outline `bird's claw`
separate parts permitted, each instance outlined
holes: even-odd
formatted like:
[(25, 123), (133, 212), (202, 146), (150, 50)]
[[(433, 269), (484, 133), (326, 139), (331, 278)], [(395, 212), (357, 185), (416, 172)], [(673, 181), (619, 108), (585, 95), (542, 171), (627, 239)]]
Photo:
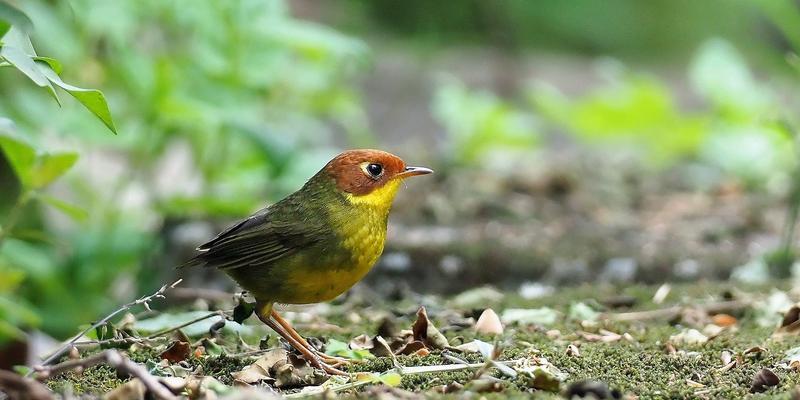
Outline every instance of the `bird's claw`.
[(320, 369), (330, 375), (348, 376), (349, 374), (336, 368), (317, 357), (314, 357), (311, 362), (312, 366), (316, 368)]

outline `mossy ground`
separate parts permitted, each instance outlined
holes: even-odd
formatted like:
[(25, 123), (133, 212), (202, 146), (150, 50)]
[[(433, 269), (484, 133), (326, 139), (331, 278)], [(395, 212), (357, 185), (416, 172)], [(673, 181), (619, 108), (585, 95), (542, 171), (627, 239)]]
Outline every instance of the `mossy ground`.
[[(658, 319), (628, 322), (604, 322), (588, 327), (579, 321), (563, 317), (553, 326), (509, 325), (500, 337), (477, 335), (472, 328), (452, 329), (445, 317), (437, 317), (438, 312), (453, 314), (452, 305), (446, 300), (428, 309), (432, 319), (454, 345), (477, 338), (503, 346), (502, 360), (510, 360), (533, 355), (543, 357), (567, 375), (561, 391), (573, 382), (590, 379), (604, 382), (623, 393), (646, 398), (787, 398), (800, 383), (800, 373), (777, 367), (786, 350), (800, 345), (800, 336), (788, 336), (780, 340), (771, 338), (774, 328), (757, 326), (751, 309), (734, 313), (739, 324), (702, 345), (675, 345), (676, 353), (667, 346), (668, 339), (685, 328), (679, 321)], [(664, 304), (654, 304), (651, 299), (657, 287), (649, 286), (585, 286), (559, 290), (556, 295), (530, 300), (523, 299), (515, 294), (507, 294), (488, 305), (499, 312), (506, 308), (552, 307), (565, 314), (570, 304), (583, 300), (603, 311), (604, 300), (625, 295), (635, 303), (632, 308), (614, 311), (648, 310), (678, 304), (695, 305), (732, 296), (757, 296), (769, 293), (774, 287), (734, 288), (727, 284), (696, 283), (675, 286)], [(49, 387), (60, 391), (69, 386), (76, 393), (104, 393), (125, 381), (107, 366), (88, 368), (83, 374), (66, 374), (47, 383)], [(400, 388), (411, 391), (424, 391), (429, 398), (460, 398), (464, 392), (441, 394), (432, 389), (455, 382), (466, 384), (474, 377), (472, 370), (403, 376)], [(374, 335), (378, 329), (376, 321), (365, 318), (357, 323), (335, 312), (325, 317), (326, 321), (343, 328), (335, 331), (309, 330), (304, 334), (347, 341), (363, 333)], [(239, 370), (253, 360), (223, 356), (189, 360), (193, 366), (203, 365), (203, 372), (231, 385), (230, 373)], [(503, 392), (481, 394), (486, 398), (530, 397), (555, 398), (558, 394), (532, 390), (520, 379), (510, 379), (495, 371), (494, 375), (503, 380)], [(763, 393), (750, 394), (752, 379), (761, 368), (769, 368), (780, 377), (780, 383)], [(578, 332), (601, 330), (630, 334), (633, 339), (608, 342), (586, 340)], [(404, 366), (450, 364), (438, 351), (424, 357), (403, 356), (398, 359)], [(350, 371), (384, 372), (393, 368), (389, 358), (376, 358), (349, 367)], [(722, 370), (721, 353), (728, 351), (736, 356), (753, 347), (762, 347), (765, 351), (741, 356), (741, 362), (731, 369)], [(408, 328), (415, 317), (406, 313), (394, 311), (395, 323), (400, 328)], [(405, 311), (415, 300), (407, 299), (397, 303), (379, 305)], [(579, 346), (580, 356), (568, 355), (566, 349), (571, 343)], [(470, 362), (480, 362), (480, 355), (462, 355)], [(138, 362), (157, 355), (132, 355)], [(468, 316), (473, 311), (461, 309), (456, 312)], [(349, 396), (360, 396), (358, 390)]]

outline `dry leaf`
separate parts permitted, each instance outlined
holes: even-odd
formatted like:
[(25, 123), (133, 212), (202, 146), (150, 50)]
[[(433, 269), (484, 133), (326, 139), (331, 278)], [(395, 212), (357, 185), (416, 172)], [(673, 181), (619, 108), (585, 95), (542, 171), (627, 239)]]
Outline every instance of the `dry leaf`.
[(767, 349), (763, 347), (758, 346), (754, 346), (745, 350), (742, 355), (758, 354), (767, 352)]
[(483, 355), (483, 357), (487, 359), (491, 357), (494, 351), (494, 347), (492, 344), (482, 341), (476, 339), (470, 342), (465, 343), (455, 347), (455, 349), (466, 352), (479, 353)]
[(409, 355), (414, 354), (421, 349), (425, 349), (425, 344), (421, 341), (413, 341), (406, 344), (396, 350), (395, 350), (394, 354), (399, 355)]
[(373, 341), (376, 345), (369, 351), (377, 357), (392, 357), (393, 353), (389, 344), (385, 340), (382, 336), (376, 336)]
[(710, 339), (702, 333), (695, 329), (685, 329), (678, 334), (670, 336), (670, 342), (676, 345), (697, 345), (706, 343)]
[(167, 387), (172, 393), (177, 394), (181, 393), (182, 390), (187, 386), (187, 382), (185, 378), (179, 377), (160, 377), (159, 379), (160, 383)]
[(499, 316), (490, 308), (486, 308), (481, 314), (478, 319), (477, 323), (475, 324), (475, 328), (478, 333), (490, 335), (498, 335), (502, 334), (504, 330), (501, 322)]
[(415, 340), (423, 342), (427, 346), (436, 349), (443, 349), (449, 346), (449, 343), (445, 336), (435, 327), (428, 317), (424, 307), (420, 307), (417, 313), (417, 319), (412, 327), (413, 337)]
[(781, 323), (779, 327), (773, 335), (774, 336), (793, 335), (797, 335), (800, 331), (800, 304), (795, 304), (785, 313)]
[(143, 400), (146, 392), (146, 386), (137, 378), (135, 378), (117, 387), (103, 396), (103, 400)]
[(271, 373), (279, 362), (286, 363), (288, 356), (287, 350), (282, 349), (274, 349), (261, 356), (252, 364), (239, 371), (232, 374), (235, 381), (247, 384), (252, 384), (267, 380), (271, 380), (273, 376)]
[(496, 392), (500, 392), (504, 390), (504, 386), (503, 381), (496, 378), (490, 377), (484, 377), (469, 382), (466, 386), (466, 388), (472, 391), (479, 393)]
[(769, 369), (763, 368), (756, 374), (751, 385), (750, 392), (753, 393), (758, 393), (763, 392), (770, 388), (779, 384), (780, 378), (773, 372)]
[(349, 343), (349, 348), (353, 350), (372, 350), (375, 346), (373, 339), (366, 335), (367, 334), (362, 334), (352, 339)]
[(251, 364), (240, 371), (232, 373), (232, 376), (236, 383), (252, 384), (260, 382), (263, 380), (271, 379), (267, 370), (265, 370), (260, 366), (256, 364)]
[(550, 339), (556, 339), (560, 337), (561, 336), (561, 332), (559, 330), (555, 329), (551, 330), (549, 330), (545, 332), (546, 336)]
[(687, 385), (693, 388), (704, 388), (706, 385), (703, 384), (692, 380), (687, 378), (686, 381)]
[(175, 341), (164, 351), (160, 355), (161, 358), (167, 360), (172, 363), (177, 363), (183, 361), (187, 359), (191, 356), (192, 352), (191, 346), (188, 342), (184, 341)]

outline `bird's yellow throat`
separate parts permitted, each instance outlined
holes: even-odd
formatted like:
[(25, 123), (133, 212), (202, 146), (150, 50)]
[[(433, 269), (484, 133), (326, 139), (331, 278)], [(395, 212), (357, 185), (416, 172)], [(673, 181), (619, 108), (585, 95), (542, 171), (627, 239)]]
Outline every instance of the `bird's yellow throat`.
[(389, 181), (384, 185), (367, 194), (359, 196), (347, 193), (346, 198), (351, 204), (365, 206), (370, 206), (382, 211), (388, 211), (391, 207), (394, 197), (395, 197), (401, 183), (402, 179), (394, 179)]

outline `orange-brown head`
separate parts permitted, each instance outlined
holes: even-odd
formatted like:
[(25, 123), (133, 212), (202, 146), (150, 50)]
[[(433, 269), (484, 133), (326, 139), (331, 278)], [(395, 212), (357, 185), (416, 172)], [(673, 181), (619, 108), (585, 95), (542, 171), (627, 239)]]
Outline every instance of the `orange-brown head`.
[(381, 150), (365, 149), (357, 149), (343, 152), (329, 162), (324, 169), (334, 180), (338, 189), (354, 197), (373, 197), (369, 195), (380, 195), (374, 201), (386, 201), (390, 203), (399, 184), (403, 179), (413, 176), (429, 174), (433, 170), (422, 167), (408, 167), (403, 160), (392, 154)]

